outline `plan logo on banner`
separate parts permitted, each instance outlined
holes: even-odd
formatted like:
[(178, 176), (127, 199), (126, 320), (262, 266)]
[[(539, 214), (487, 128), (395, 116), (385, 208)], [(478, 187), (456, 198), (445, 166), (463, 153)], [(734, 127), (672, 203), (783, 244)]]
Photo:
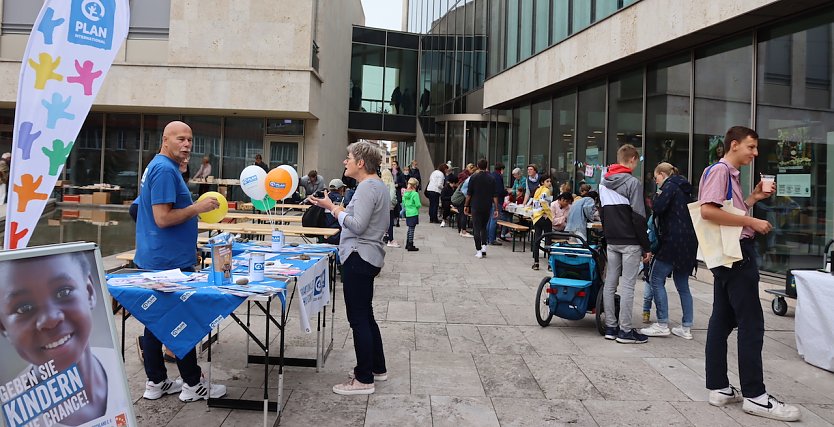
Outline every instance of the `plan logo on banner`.
[(72, 0), (72, 5), (70, 19), (70, 26), (68, 34), (68, 42), (74, 44), (85, 45), (103, 49), (110, 49), (112, 45), (114, 32), (114, 20), (115, 0)]

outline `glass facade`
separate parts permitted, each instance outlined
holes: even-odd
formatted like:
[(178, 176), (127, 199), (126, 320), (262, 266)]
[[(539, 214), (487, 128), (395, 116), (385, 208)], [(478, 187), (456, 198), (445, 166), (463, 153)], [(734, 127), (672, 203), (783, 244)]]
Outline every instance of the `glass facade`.
[[(111, 203), (118, 204), (137, 197), (141, 175), (147, 165), (160, 150), (164, 127), (171, 121), (182, 120), (191, 126), (194, 135), (189, 171), (190, 175), (195, 174), (203, 156), (209, 157), (214, 177), (238, 179), (242, 169), (254, 161), (255, 154), (261, 154), (269, 165), (291, 164), (298, 169), (299, 149), (304, 139), (299, 135), (284, 137), (293, 141), (282, 143), (268, 142), (267, 130), (277, 135), (303, 133), (304, 120), (248, 118), (213, 116), (189, 116), (90, 112), (76, 140), (61, 176), (70, 185), (77, 186), (104, 183), (120, 186), (120, 192), (111, 192)], [(11, 128), (13, 124), (14, 110), (0, 110), (0, 150), (11, 151)], [(239, 187), (229, 186), (229, 200), (245, 200)]]
[[(704, 169), (723, 155), (723, 136), (731, 125), (752, 126), (759, 134), (759, 155), (750, 166), (743, 167), (741, 178), (745, 193), (749, 193), (761, 173), (777, 175), (777, 194), (753, 207), (754, 216), (769, 220), (775, 230), (766, 236), (758, 236), (761, 270), (783, 275), (787, 268), (820, 267), (825, 243), (834, 237), (834, 213), (829, 202), (834, 196), (834, 176), (828, 169), (834, 158), (834, 151), (827, 148), (834, 143), (834, 60), (834, 6), (810, 16), (792, 20), (784, 24), (760, 28), (745, 35), (724, 39), (622, 72), (570, 88), (562, 88), (553, 96), (516, 104), (510, 109), (491, 112), (490, 161), (513, 159), (512, 167), (530, 161), (551, 172), (556, 182), (572, 180), (575, 192), (579, 183), (588, 183), (596, 187), (606, 166), (616, 161), (616, 148), (627, 142), (640, 148), (643, 158), (634, 174), (643, 182), (647, 199), (656, 191), (651, 172), (659, 162), (670, 162), (697, 187)], [(611, 12), (615, 2), (596, 2), (594, 8), (605, 3)], [(551, 119), (542, 120), (546, 110)]]

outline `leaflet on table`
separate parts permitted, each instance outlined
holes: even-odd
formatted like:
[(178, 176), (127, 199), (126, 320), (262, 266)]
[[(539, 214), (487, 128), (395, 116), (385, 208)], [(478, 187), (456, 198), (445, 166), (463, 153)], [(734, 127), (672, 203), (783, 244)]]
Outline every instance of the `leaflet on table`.
[(265, 285), (225, 285), (216, 287), (216, 288), (222, 292), (241, 297), (246, 297), (254, 295), (267, 295), (271, 296), (283, 292), (283, 289)]

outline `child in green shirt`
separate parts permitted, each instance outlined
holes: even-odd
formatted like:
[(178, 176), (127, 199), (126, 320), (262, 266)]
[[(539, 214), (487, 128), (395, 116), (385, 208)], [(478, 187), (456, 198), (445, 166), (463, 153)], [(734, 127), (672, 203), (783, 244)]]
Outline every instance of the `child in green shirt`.
[(413, 241), (415, 228), (419, 221), (419, 210), (421, 207), (421, 203), (419, 195), (416, 190), (419, 184), (418, 180), (414, 178), (410, 178), (407, 182), (407, 188), (403, 195), (402, 202), (405, 214), (406, 224), (408, 228), (406, 246), (407, 251), (418, 251), (419, 249), (414, 246)]

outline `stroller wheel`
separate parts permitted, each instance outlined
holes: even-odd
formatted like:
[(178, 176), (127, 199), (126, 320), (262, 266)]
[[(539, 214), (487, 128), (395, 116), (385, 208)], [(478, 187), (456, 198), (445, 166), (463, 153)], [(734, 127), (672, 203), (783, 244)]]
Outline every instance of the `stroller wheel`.
[(551, 312), (549, 304), (550, 295), (546, 291), (549, 287), (550, 277), (544, 277), (539, 285), (536, 293), (535, 306), (535, 313), (537, 321), (541, 327), (547, 327), (551, 321), (553, 316), (553, 312)]
[(595, 308), (595, 317), (597, 329), (600, 335), (605, 335), (605, 331), (606, 325), (605, 320), (607, 315), (613, 316), (618, 319), (618, 315), (620, 306), (620, 296), (615, 294), (615, 305), (614, 310), (609, 310), (606, 313), (606, 307), (604, 306), (603, 295), (603, 289), (600, 287), (597, 297)]

